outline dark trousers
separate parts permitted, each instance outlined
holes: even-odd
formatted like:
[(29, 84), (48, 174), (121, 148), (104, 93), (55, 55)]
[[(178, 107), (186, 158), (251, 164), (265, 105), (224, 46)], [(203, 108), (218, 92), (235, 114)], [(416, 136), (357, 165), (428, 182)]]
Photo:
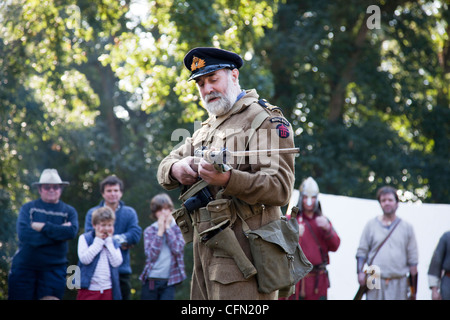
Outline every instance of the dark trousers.
[(18, 268), (11, 269), (8, 279), (8, 300), (37, 300), (46, 297), (55, 297), (58, 299), (62, 299), (65, 291), (66, 283), (66, 266), (61, 266), (59, 267), (54, 267), (48, 270), (37, 270)]
[(450, 300), (450, 276), (445, 275), (441, 280), (441, 296), (443, 300)]
[(131, 275), (129, 274), (119, 274), (120, 290), (121, 290), (122, 300), (130, 300), (131, 292), (131, 283), (130, 279)]
[(168, 279), (147, 279), (142, 287), (141, 296), (141, 300), (174, 300), (175, 294), (175, 286), (173, 285), (168, 286)]

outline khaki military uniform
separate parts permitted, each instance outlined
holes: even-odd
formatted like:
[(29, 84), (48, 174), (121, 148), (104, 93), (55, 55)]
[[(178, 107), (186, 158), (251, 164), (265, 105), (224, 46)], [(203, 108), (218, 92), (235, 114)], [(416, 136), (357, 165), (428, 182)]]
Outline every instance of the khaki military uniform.
[[(185, 157), (193, 155), (196, 148), (203, 146), (220, 149), (226, 147), (231, 151), (246, 150), (261, 150), (293, 147), (293, 130), (278, 108), (258, 101), (259, 97), (255, 90), (249, 90), (244, 97), (238, 100), (228, 114), (216, 118), (212, 116), (194, 134), (192, 138), (187, 138), (184, 144), (174, 151), (161, 162), (157, 175), (159, 183), (168, 190), (180, 187), (179, 182), (170, 176), (170, 168), (177, 161)], [(280, 218), (281, 213), (280, 206), (286, 205), (290, 199), (294, 181), (294, 154), (274, 155), (264, 155), (257, 157), (245, 157), (226, 159), (233, 167), (228, 185), (222, 190), (224, 198), (235, 198), (250, 209), (239, 213), (252, 230)], [(204, 214), (205, 210), (199, 209), (193, 215), (195, 231), (193, 242), (194, 258), (194, 266), (191, 289), (191, 299), (277, 299), (277, 292), (263, 294), (258, 292), (255, 275), (246, 280), (232, 258), (216, 254), (199, 240), (198, 234), (212, 226)], [(235, 216), (232, 220), (232, 228), (245, 254), (252, 260), (248, 239), (243, 235), (241, 219)], [(256, 131), (252, 130), (252, 122), (257, 118), (261, 119), (262, 114), (264, 119)], [(214, 196), (220, 188), (209, 186)]]

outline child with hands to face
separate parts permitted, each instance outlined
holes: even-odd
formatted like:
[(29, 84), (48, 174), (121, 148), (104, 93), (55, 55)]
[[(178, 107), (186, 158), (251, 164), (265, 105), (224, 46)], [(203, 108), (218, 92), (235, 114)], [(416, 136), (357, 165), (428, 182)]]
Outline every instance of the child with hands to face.
[(165, 231), (171, 227), (171, 224), (173, 220), (172, 214), (172, 210), (171, 208), (166, 206), (155, 213), (155, 214), (157, 218), (158, 226), (158, 230), (157, 235), (161, 237), (164, 235)]
[(112, 242), (112, 238), (114, 231), (114, 220), (107, 220), (99, 223), (93, 226), (95, 231), (95, 236), (101, 239), (105, 240), (109, 237)]
[(143, 271), (140, 277), (142, 283), (141, 300), (173, 300), (175, 296), (175, 284), (182, 282), (186, 277), (183, 258), (185, 241), (180, 230), (172, 216), (172, 212), (174, 207), (169, 195), (162, 193), (152, 197), (150, 207), (151, 213), (150, 217), (154, 222), (144, 230), (144, 252), (146, 256), (146, 263)]
[(92, 215), (92, 223), (94, 230), (85, 233), (80, 236), (78, 244), (78, 254), (80, 262), (79, 264), (81, 273), (81, 288), (78, 293), (77, 300), (121, 300), (118, 267), (122, 264), (123, 258), (118, 244), (113, 241), (115, 214), (109, 207), (105, 206), (95, 210)]

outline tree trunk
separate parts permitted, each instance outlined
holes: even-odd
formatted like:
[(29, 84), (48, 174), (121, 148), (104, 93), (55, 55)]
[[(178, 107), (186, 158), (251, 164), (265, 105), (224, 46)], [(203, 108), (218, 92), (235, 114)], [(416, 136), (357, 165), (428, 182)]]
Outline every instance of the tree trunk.
[(121, 148), (121, 144), (119, 130), (119, 124), (116, 118), (113, 108), (115, 104), (114, 101), (115, 76), (113, 72), (110, 67), (103, 67), (100, 63), (96, 63), (96, 68), (101, 78), (99, 79), (101, 82), (101, 92), (98, 92), (100, 100), (100, 110), (104, 119), (105, 119), (107, 126), (109, 135), (113, 141), (112, 148), (114, 152), (118, 152)]
[(362, 20), (357, 34), (355, 38), (354, 45), (355, 50), (348, 60), (341, 73), (341, 77), (337, 83), (331, 86), (331, 95), (329, 105), (329, 110), (328, 121), (332, 123), (336, 123), (342, 116), (343, 104), (344, 106), (347, 85), (353, 80), (354, 74), (354, 69), (358, 62), (361, 54), (363, 44), (368, 31), (366, 20), (366, 16), (364, 16)]

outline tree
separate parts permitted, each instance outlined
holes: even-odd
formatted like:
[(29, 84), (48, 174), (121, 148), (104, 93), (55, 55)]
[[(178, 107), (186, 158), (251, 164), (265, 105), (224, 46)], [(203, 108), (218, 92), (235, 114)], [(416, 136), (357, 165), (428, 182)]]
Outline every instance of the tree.
[[(435, 71), (443, 70), (437, 63), (448, 47), (448, 32), (444, 30), (448, 23), (448, 6), (441, 2), (390, 1), (380, 3), (380, 29), (368, 29), (366, 9), (374, 2), (366, 1), (335, 2), (323, 1), (286, 1), (280, 5), (274, 20), (274, 28), (268, 31), (268, 37), (274, 41), (263, 43), (261, 51), (268, 52), (267, 56), (271, 58), (275, 86), (274, 101), (283, 107), (300, 133), (297, 139), (303, 152), (297, 164), (297, 179), (301, 180), (309, 175), (315, 176), (324, 192), (372, 198), (377, 188), (383, 184), (393, 184), (400, 189), (409, 190), (409, 199), (448, 202), (448, 197), (441, 197), (449, 190), (441, 183), (448, 179), (448, 166), (441, 160), (448, 159), (448, 126), (438, 121), (432, 113), (439, 113), (438, 118), (448, 122), (448, 81), (440, 81), (445, 73), (438, 76)], [(436, 165), (430, 171), (439, 172), (439, 180), (434, 178), (433, 187), (428, 184), (433, 175), (428, 170), (430, 161)], [(446, 88), (435, 92), (431, 79), (437, 80), (437, 86)], [(436, 138), (442, 146), (437, 150), (432, 147)], [(437, 138), (438, 133), (444, 132), (443, 137)]]

